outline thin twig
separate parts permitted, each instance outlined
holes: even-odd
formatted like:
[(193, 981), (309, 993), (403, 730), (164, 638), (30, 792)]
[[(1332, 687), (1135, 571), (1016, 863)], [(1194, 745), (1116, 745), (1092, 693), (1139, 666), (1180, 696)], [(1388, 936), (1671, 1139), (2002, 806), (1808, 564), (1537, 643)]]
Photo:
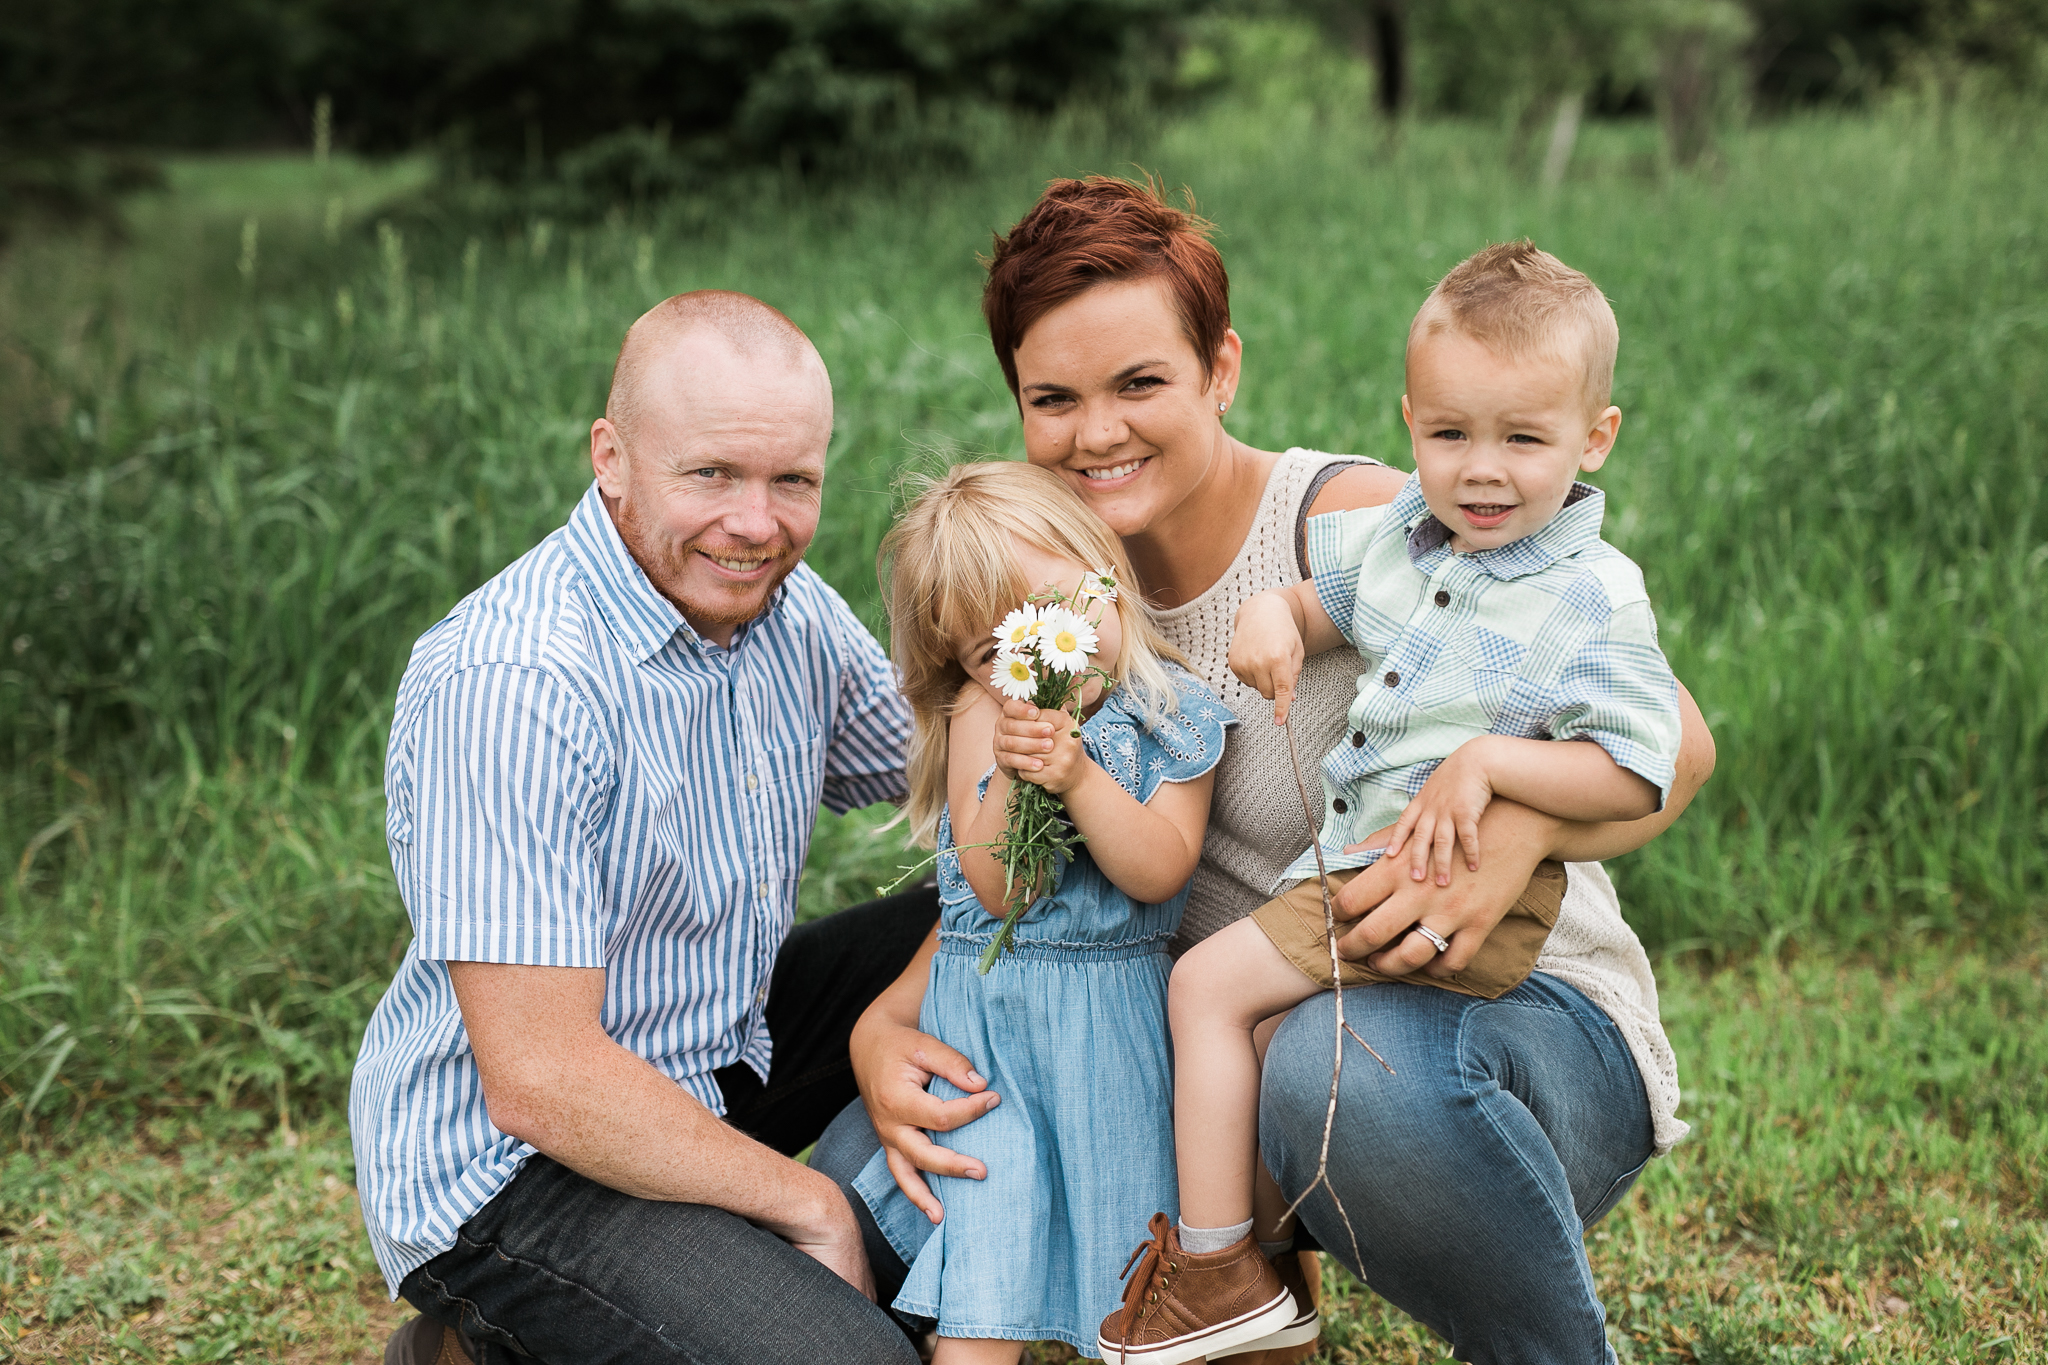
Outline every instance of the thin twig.
[(1363, 1274), (1363, 1258), (1347, 1211), (1328, 1176), (1328, 1160), (1338, 1103), (1343, 1065), (1343, 1035), (1349, 1033), (1391, 1073), (1392, 1068), (1351, 1029), (1345, 1018), (1341, 964), (1337, 953), (1333, 899), (1317, 827), (1301, 769), (1292, 728), (1290, 724), (1282, 726), (1286, 733), (1290, 758), (1316, 859), (1335, 997), (1334, 1062), (1316, 1176), (1282, 1215), (1282, 1223), (1294, 1214), (1319, 1185), (1327, 1190), (1344, 1225), (1354, 1253), (1353, 1265)]

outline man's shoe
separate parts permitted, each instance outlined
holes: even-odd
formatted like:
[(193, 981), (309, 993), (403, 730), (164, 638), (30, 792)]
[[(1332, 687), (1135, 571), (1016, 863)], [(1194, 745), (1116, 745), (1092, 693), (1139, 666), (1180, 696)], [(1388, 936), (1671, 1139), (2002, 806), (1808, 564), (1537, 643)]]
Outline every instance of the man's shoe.
[(1097, 1348), (1108, 1365), (1179, 1365), (1205, 1357), (1224, 1355), (1275, 1334), (1297, 1318), (1296, 1301), (1250, 1235), (1217, 1253), (1189, 1254), (1180, 1246), (1173, 1222), (1163, 1212), (1150, 1219), (1151, 1239), (1138, 1247), (1124, 1270), (1129, 1279), (1122, 1308), (1103, 1321)]
[(473, 1356), (466, 1350), (459, 1331), (421, 1315), (400, 1326), (388, 1340), (383, 1365), (476, 1365)]
[(1311, 1358), (1317, 1350), (1320, 1334), (1319, 1304), (1321, 1293), (1319, 1252), (1284, 1252), (1273, 1261), (1278, 1277), (1293, 1297), (1299, 1310), (1293, 1321), (1266, 1337), (1251, 1343), (1241, 1353), (1216, 1361), (1215, 1365), (1265, 1365), (1296, 1365)]

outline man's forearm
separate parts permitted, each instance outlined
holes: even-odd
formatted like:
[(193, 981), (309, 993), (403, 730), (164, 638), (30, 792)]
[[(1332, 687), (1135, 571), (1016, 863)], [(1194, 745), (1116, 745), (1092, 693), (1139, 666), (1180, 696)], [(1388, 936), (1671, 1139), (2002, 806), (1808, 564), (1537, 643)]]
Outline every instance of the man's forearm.
[(597, 1019), (605, 979), (602, 970), (451, 963), (451, 972), (478, 1061), (492, 1124), (588, 1178), (638, 1198), (718, 1206), (794, 1240), (807, 1240), (847, 1211), (833, 1182), (724, 1124), (691, 1094), (605, 1034)]
[(602, 1051), (562, 1059), (563, 1073), (528, 1110), (527, 1133), (514, 1133), (555, 1160), (594, 1181), (638, 1198), (716, 1206), (795, 1241), (829, 1219), (843, 1199), (833, 1182), (724, 1123), (692, 1095), (636, 1055), (606, 1040)]

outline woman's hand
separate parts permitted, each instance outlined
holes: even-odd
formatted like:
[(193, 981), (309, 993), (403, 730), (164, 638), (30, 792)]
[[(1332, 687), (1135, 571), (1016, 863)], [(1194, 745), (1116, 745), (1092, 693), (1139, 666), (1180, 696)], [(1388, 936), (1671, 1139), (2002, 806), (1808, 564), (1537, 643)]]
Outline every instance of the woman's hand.
[[(863, 1103), (883, 1147), (890, 1172), (903, 1192), (935, 1224), (943, 1218), (943, 1209), (919, 1172), (983, 1179), (987, 1172), (981, 1163), (933, 1143), (927, 1131), (954, 1131), (996, 1107), (1000, 1100), (964, 1055), (915, 1027), (937, 941), (937, 925), (899, 978), (863, 1013), (850, 1038), (851, 1061)], [(968, 1094), (958, 1099), (942, 1102), (925, 1089), (932, 1076), (941, 1076)]]
[[(1420, 969), (1433, 977), (1448, 978), (1467, 966), (1495, 927), (1522, 894), (1538, 864), (1551, 855), (1563, 822), (1515, 803), (1496, 798), (1479, 820), (1479, 834), (1489, 851), (1485, 864), (1479, 871), (1452, 869), (1449, 886), (1412, 880), (1403, 861), (1389, 857), (1364, 870), (1336, 892), (1335, 910), (1342, 919), (1357, 921), (1338, 941), (1339, 955), (1390, 975), (1405, 975)], [(1425, 936), (1407, 932), (1418, 923), (1450, 942), (1441, 954)], [(1369, 839), (1354, 847), (1373, 847), (1376, 840)]]
[(1038, 785), (1060, 796), (1068, 793), (1081, 779), (1088, 763), (1080, 737), (1080, 722), (1066, 712), (1039, 708), (1020, 700), (1006, 700), (995, 740), (997, 762), (1010, 769), (1018, 780)]

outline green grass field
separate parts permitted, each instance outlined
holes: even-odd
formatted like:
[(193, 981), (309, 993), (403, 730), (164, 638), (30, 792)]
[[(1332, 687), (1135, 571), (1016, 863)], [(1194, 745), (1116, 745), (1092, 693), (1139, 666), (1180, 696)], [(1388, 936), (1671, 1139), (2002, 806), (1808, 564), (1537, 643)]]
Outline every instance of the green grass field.
[[(364, 1356), (379, 1328), (346, 1185), (336, 1107), (361, 1026), (409, 935), (382, 850), (379, 762), (392, 692), (413, 636), (560, 521), (589, 477), (582, 446), (624, 324), (666, 293), (714, 284), (761, 294), (812, 332), (840, 400), (824, 526), (811, 560), (877, 625), (871, 558), (903, 468), (964, 453), (1016, 454), (1015, 413), (979, 327), (976, 253), (1055, 175), (1145, 165), (1192, 187), (1221, 230), (1248, 367), (1231, 426), (1249, 441), (1406, 458), (1397, 409), (1405, 321), (1435, 276), (1479, 244), (1525, 233), (1591, 273), (1613, 297), (1624, 331), (1609, 535), (1644, 565), (1671, 658), (1716, 729), (1719, 774), (1674, 832), (1615, 867), (1630, 915), (1660, 959), (1695, 1135), (1595, 1237), (1620, 1351), (1674, 1361), (2038, 1359), (2048, 1337), (2041, 1074), (2048, 1052), (2038, 916), (2048, 885), (2048, 519), (2040, 484), (2048, 425), (2048, 170), (2038, 113), (1983, 115), (1899, 105), (1865, 116), (1810, 116), (1733, 135), (1710, 172), (1670, 174), (1646, 125), (1591, 125), (1562, 189), (1547, 198), (1489, 127), (1421, 124), (1396, 137), (1325, 109), (1274, 105), (1119, 135), (1087, 120), (992, 143), (973, 169), (847, 189), (775, 183), (590, 226), (484, 217), (421, 190), (432, 168), (246, 159), (181, 164), (173, 197), (138, 204), (126, 245), (28, 240), (0, 261), (0, 563), (0, 1132), (18, 1152), (0, 1179), (0, 1358)], [(901, 856), (859, 816), (823, 823), (802, 890), (807, 915), (861, 899)], [(1332, 1328), (1334, 1360), (1430, 1355), (1423, 1338), (1358, 1302)]]

